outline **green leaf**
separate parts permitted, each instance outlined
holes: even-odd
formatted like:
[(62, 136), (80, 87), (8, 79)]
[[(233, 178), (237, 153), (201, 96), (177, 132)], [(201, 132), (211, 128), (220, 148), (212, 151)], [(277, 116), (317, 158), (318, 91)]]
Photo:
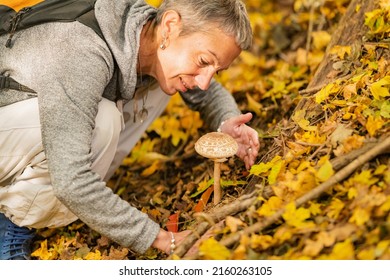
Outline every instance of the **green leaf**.
[(385, 118), (390, 118), (390, 101), (388, 101), (386, 100), (382, 105), (380, 109), (380, 115)]

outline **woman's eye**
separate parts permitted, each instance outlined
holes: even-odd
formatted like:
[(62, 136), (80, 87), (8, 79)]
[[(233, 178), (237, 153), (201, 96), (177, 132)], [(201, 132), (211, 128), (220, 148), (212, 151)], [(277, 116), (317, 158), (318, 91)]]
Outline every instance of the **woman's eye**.
[(200, 65), (203, 66), (207, 66), (208, 64), (208, 62), (201, 58), (200, 61)]

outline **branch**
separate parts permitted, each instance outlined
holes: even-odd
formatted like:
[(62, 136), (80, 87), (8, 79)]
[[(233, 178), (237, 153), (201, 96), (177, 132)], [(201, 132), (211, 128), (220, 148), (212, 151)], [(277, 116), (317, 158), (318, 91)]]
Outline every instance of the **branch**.
[[(185, 238), (185, 240), (174, 250), (174, 255), (181, 257), (183, 257), (187, 252), (204, 234), (210, 227), (226, 218), (227, 217), (238, 213), (248, 209), (252, 205), (254, 204), (257, 199), (257, 195), (256, 197), (254, 192), (253, 194), (246, 195), (236, 200), (231, 203), (221, 207), (216, 208), (209, 214), (198, 214), (198, 216), (204, 217), (206, 221), (200, 222), (195, 228), (191, 234)], [(171, 259), (172, 257), (167, 258)]]
[[(316, 198), (336, 184), (347, 178), (351, 174), (358, 168), (367, 162), (371, 160), (379, 155), (389, 151), (390, 147), (390, 136), (368, 151), (357, 158), (348, 165), (342, 169), (333, 176), (327, 181), (321, 184), (309, 192), (299, 198), (295, 202), (296, 206), (298, 207), (307, 202)], [(220, 241), (221, 244), (225, 246), (230, 246), (235, 243), (239, 241), (241, 235), (245, 234), (249, 234), (259, 232), (278, 221), (282, 216), (285, 210), (284, 207), (277, 212), (273, 215), (260, 222), (258, 222), (240, 232), (234, 234)]]

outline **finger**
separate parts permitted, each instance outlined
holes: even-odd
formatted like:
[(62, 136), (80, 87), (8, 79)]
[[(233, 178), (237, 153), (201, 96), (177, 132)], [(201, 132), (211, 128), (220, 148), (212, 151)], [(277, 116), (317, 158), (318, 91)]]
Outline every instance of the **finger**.
[(251, 147), (250, 147), (246, 149), (246, 155), (244, 157), (245, 165), (247, 169), (251, 169), (250, 168), (255, 162), (256, 158), (258, 154), (258, 150)]
[(253, 116), (252, 113), (249, 112), (249, 113), (239, 115), (237, 118), (237, 124), (244, 124), (248, 122), (252, 119)]
[(259, 141), (259, 137), (257, 131), (253, 129), (251, 129), (250, 133), (248, 133), (249, 135), (247, 136), (251, 139), (250, 140), (252, 149), (257, 150), (258, 150), (260, 145)]
[(248, 122), (252, 119), (252, 113), (245, 113), (247, 114), (242, 114), (238, 116), (232, 118), (227, 122), (224, 124), (229, 123), (230, 123), (231, 126), (236, 128), (239, 127), (244, 124)]

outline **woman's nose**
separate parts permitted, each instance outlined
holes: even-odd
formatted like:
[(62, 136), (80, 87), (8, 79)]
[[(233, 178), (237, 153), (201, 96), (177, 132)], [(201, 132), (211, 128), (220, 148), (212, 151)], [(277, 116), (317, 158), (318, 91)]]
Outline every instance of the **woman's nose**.
[(195, 76), (195, 80), (198, 87), (202, 90), (206, 90), (209, 88), (211, 81), (211, 80), (215, 73), (215, 70), (210, 68), (206, 68), (202, 69), (201, 73)]

